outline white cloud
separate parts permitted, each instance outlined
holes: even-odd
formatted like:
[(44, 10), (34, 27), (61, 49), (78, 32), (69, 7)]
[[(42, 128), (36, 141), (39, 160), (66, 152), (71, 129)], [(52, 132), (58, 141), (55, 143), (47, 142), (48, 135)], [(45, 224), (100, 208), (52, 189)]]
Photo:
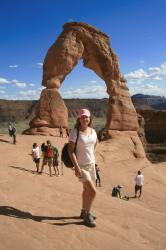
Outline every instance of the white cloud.
[(17, 68), (19, 66), (16, 64), (14, 65), (9, 65), (9, 68)]
[(159, 81), (163, 79), (163, 78), (159, 76), (155, 76), (154, 75), (153, 80), (158, 80)]
[(6, 87), (4, 86), (0, 86), (0, 89), (6, 89)]
[(129, 90), (131, 94), (131, 95), (141, 93), (143, 94), (154, 95), (166, 96), (166, 88), (162, 88), (159, 86), (155, 84), (143, 84), (140, 86), (141, 85), (137, 86), (131, 86)]
[(31, 83), (30, 82), (29, 86), (34, 87), (35, 87), (35, 84)]
[(151, 71), (156, 72), (156, 73), (160, 72), (160, 68), (158, 67), (149, 67), (148, 70)]
[(146, 62), (143, 60), (138, 61), (141, 63), (139, 64), (144, 64)]
[(27, 83), (18, 81), (20, 80), (15, 79), (14, 78), (11, 82), (15, 84), (16, 87), (20, 88), (24, 88), (29, 84)]
[(163, 78), (166, 74), (166, 62), (163, 63), (159, 66), (161, 67), (149, 67), (147, 71), (147, 72), (143, 69), (142, 68), (129, 73), (125, 75), (125, 76), (128, 81), (129, 82), (134, 81), (132, 82), (137, 82), (139, 83), (148, 79), (151, 80), (162, 80)]
[(41, 91), (47, 87), (42, 86), (37, 89), (40, 91)]
[(134, 81), (141, 80), (141, 81), (147, 79), (148, 78), (148, 74), (143, 69), (139, 69), (137, 70), (136, 70), (125, 75), (126, 79)]
[(63, 98), (99, 98), (97, 99), (108, 97), (108, 95), (106, 91), (106, 87), (105, 85), (97, 84), (96, 82), (96, 85), (92, 85), (90, 81), (90, 84), (83, 86), (82, 86), (78, 88), (72, 88), (62, 91), (62, 94)]
[(39, 92), (35, 90), (29, 90), (25, 91), (20, 91), (20, 93), (19, 93), (21, 97), (18, 99), (32, 100), (39, 99)]
[(0, 78), (0, 84), (4, 84), (9, 83), (11, 82), (9, 81), (8, 80), (4, 78)]
[(38, 66), (41, 67), (43, 66), (43, 63), (41, 62), (39, 62), (35, 64)]
[(15, 83), (20, 82), (18, 80), (14, 79), (10, 82)]
[(4, 90), (0, 90), (0, 94), (4, 94), (6, 92)]
[(96, 80), (92, 80), (90, 81), (92, 84), (96, 84), (98, 82)]

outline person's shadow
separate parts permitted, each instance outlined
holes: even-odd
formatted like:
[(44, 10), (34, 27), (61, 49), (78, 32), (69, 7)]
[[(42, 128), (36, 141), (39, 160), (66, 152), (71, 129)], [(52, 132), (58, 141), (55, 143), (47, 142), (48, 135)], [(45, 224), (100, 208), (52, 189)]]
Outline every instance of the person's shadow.
[(0, 206), (0, 215), (6, 216), (13, 217), (20, 219), (30, 219), (37, 222), (42, 222), (44, 220), (59, 220), (63, 222), (57, 223), (47, 223), (50, 224), (60, 226), (62, 226), (72, 224), (83, 225), (83, 222), (81, 221), (76, 221), (66, 222), (66, 220), (72, 219), (70, 220), (80, 219), (80, 217), (76, 216), (65, 217), (59, 216), (61, 217), (42, 216), (37, 216), (30, 214), (32, 213), (22, 211), (13, 207), (9, 206)]
[(8, 167), (16, 169), (23, 171), (29, 172), (33, 174), (37, 174), (37, 172), (32, 170), (27, 169), (22, 167), (12, 166), (8, 166)]
[(0, 139), (0, 142), (10, 143), (10, 141), (4, 139)]

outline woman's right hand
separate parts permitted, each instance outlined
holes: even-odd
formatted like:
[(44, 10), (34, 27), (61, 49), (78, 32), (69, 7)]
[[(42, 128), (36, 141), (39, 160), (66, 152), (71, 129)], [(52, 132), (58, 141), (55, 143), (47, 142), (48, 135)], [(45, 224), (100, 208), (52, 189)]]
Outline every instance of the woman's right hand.
[(82, 177), (82, 173), (80, 168), (76, 167), (75, 168), (75, 174), (78, 178)]

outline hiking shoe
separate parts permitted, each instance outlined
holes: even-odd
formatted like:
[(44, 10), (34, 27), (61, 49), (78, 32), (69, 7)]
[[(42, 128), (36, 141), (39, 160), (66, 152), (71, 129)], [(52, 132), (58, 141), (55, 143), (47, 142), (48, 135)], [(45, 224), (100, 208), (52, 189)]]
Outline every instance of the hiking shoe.
[[(80, 217), (82, 219), (84, 219), (84, 214), (86, 213), (85, 210), (81, 210)], [(94, 220), (96, 220), (96, 216), (90, 213), (92, 216)]]
[(92, 214), (88, 213), (84, 213), (84, 219), (83, 217), (85, 225), (89, 227), (96, 227), (96, 224), (93, 218)]

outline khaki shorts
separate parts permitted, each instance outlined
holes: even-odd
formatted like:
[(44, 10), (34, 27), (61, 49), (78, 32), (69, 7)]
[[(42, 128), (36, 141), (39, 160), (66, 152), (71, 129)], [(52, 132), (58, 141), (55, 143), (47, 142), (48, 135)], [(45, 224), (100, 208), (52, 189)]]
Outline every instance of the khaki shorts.
[(48, 166), (52, 166), (53, 164), (53, 158), (43, 158), (43, 164), (46, 165), (48, 164)]
[(79, 177), (79, 181), (84, 182), (91, 181), (95, 181), (96, 179), (96, 177), (95, 164), (93, 163), (85, 165), (84, 166), (80, 166), (82, 174), (82, 175), (83, 176)]

